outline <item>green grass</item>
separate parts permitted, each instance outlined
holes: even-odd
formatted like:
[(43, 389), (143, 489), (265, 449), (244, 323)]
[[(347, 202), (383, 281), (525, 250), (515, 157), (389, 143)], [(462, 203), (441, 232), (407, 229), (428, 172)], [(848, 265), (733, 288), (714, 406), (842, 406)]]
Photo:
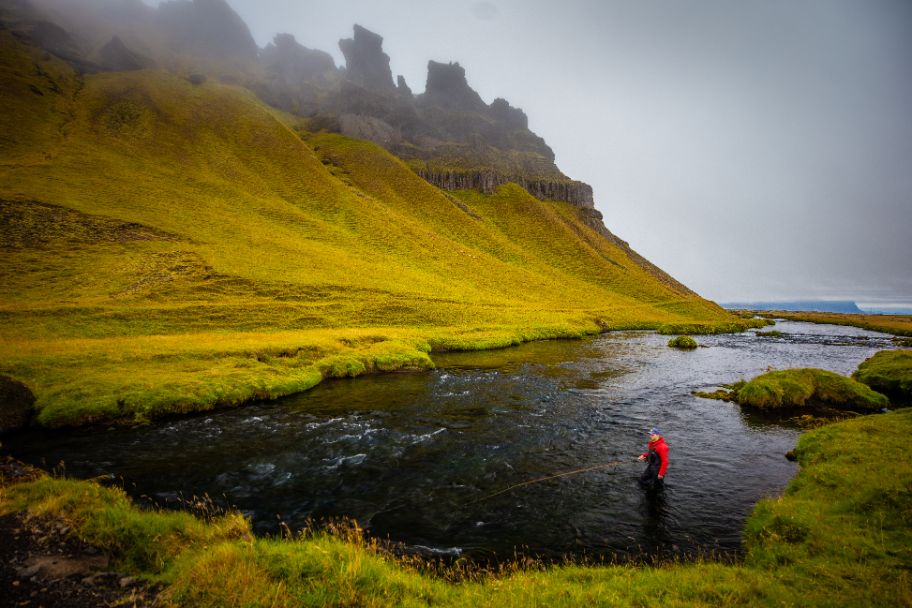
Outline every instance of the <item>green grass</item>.
[(692, 337), (684, 335), (686, 336), (679, 336), (668, 341), (668, 346), (674, 348), (684, 350), (690, 350), (698, 348), (699, 344)]
[(761, 500), (747, 521), (744, 534), (745, 557), (740, 563), (729, 565), (705, 561), (648, 566), (635, 564), (611, 566), (573, 565), (548, 567), (534, 563), (510, 564), (497, 574), (462, 567), (455, 582), (445, 573), (430, 574), (418, 560), (391, 557), (349, 525), (326, 531), (308, 531), (285, 539), (252, 537), (247, 521), (235, 513), (194, 518), (191, 514), (140, 510), (120, 490), (92, 482), (46, 478), (0, 489), (0, 513), (26, 511), (29, 515), (58, 518), (72, 526), (72, 534), (103, 549), (113, 560), (113, 568), (165, 584), (165, 598), (180, 606), (498, 606), (649, 606), (757, 606), (891, 606), (912, 604), (912, 465), (907, 458), (884, 458), (884, 446), (902, 445), (912, 431), (912, 409), (827, 425), (801, 436), (795, 452), (802, 468), (781, 497)]
[(757, 331), (756, 334), (759, 337), (780, 337), (783, 335), (781, 331), (777, 330), (773, 330), (769, 331)]
[(880, 351), (860, 364), (853, 376), (856, 380), (889, 397), (894, 404), (901, 405), (907, 405), (912, 404), (912, 351), (902, 350), (893, 350), (889, 351)]
[(35, 393), (36, 422), (52, 427), (111, 422), (141, 422), (160, 415), (212, 409), (304, 390), (325, 378), (433, 365), (433, 351), (504, 347), (535, 339), (579, 337), (613, 329), (693, 329), (692, 334), (743, 330), (756, 322), (732, 316), (711, 302), (664, 284), (627, 252), (589, 228), (573, 205), (538, 200), (511, 183), (487, 197), (474, 192), (445, 193), (422, 180), (400, 160), (375, 145), (335, 135), (305, 133), (296, 119), (266, 106), (247, 90), (210, 79), (199, 87), (161, 69), (79, 76), (64, 64), (0, 31), (0, 99), (4, 103), (0, 132), (0, 373), (23, 382)]
[(886, 396), (872, 390), (866, 385), (836, 373), (818, 369), (805, 368), (774, 371), (761, 375), (742, 385), (736, 391), (736, 400), (740, 405), (769, 410), (784, 408), (822, 407), (833, 409), (856, 410), (879, 410), (890, 404)]

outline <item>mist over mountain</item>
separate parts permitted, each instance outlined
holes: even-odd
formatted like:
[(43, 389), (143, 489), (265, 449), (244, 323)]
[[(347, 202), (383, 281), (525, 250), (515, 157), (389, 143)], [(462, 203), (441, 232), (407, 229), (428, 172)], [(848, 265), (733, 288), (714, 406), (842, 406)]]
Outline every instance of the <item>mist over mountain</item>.
[(516, 181), (540, 199), (562, 200), (590, 208), (593, 204), (591, 188), (564, 175), (554, 163), (554, 153), (542, 138), (530, 131), (525, 113), (500, 97), (487, 105), (469, 83), (465, 69), (457, 63), (429, 60), (424, 94), (414, 95), (402, 75), (394, 78), (381, 35), (354, 24), (352, 37), (338, 41), (347, 65), (337, 67), (327, 51), (310, 48), (290, 34), (278, 33), (265, 48), (258, 49), (249, 29), (226, 0), (170, 0), (151, 8), (138, 0), (16, 0), (5, 9), (11, 28), (83, 71), (123, 71), (158, 66), (174, 71), (198, 74), (251, 88), (268, 104), (311, 120), (314, 127), (376, 142), (403, 159), (425, 179), (444, 189), (473, 188), (488, 193), (501, 184)]

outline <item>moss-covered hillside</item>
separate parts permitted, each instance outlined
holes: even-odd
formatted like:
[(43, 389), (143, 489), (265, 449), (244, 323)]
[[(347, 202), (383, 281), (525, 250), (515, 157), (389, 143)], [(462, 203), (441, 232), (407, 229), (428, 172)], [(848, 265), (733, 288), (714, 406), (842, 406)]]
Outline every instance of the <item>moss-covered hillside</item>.
[(581, 335), (611, 328), (689, 325), (709, 330), (743, 323), (714, 304), (662, 282), (626, 252), (585, 224), (574, 205), (537, 200), (509, 183), (488, 197), (474, 192), (445, 193), (416, 176), (406, 165), (374, 144), (300, 130), (297, 119), (266, 106), (247, 90), (210, 81), (196, 85), (174, 74), (156, 70), (78, 75), (67, 64), (0, 31), (0, 249), (0, 373), (23, 381), (35, 394), (39, 423), (56, 426), (112, 419), (131, 420), (227, 405), (303, 390), (324, 377), (429, 365), (431, 349), (495, 347), (535, 338)]

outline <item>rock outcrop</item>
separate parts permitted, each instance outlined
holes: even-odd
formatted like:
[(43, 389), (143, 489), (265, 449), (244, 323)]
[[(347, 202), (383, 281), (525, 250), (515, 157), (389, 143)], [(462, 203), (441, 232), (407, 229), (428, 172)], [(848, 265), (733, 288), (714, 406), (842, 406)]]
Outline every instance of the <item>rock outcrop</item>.
[(455, 170), (435, 170), (418, 168), (416, 172), (425, 180), (444, 190), (472, 189), (491, 195), (497, 187), (510, 182), (518, 184), (538, 199), (568, 202), (583, 208), (593, 208), (594, 203), (591, 186), (582, 182), (567, 179), (559, 180), (528, 178), (522, 175), (506, 175), (492, 171), (478, 170), (463, 171)]
[(35, 398), (32, 392), (24, 384), (6, 376), (0, 376), (0, 434), (22, 428), (28, 425), (34, 412), (33, 407)]
[(491, 116), (510, 129), (517, 130), (528, 130), (528, 119), (525, 113), (521, 109), (512, 107), (507, 100), (500, 98), (496, 98), (490, 105), (488, 110)]
[(254, 81), (250, 86), (264, 101), (283, 110), (305, 116), (313, 115), (319, 112), (321, 101), (327, 96), (327, 91), (340, 82), (341, 73), (328, 53), (303, 46), (290, 34), (279, 34), (260, 52), (258, 60), (265, 73), (262, 79)]
[(328, 86), (339, 79), (339, 73), (331, 56), (325, 52), (308, 48), (298, 43), (293, 35), (285, 33), (275, 35), (273, 41), (263, 48), (259, 55), (259, 61), (266, 69), (272, 75), (285, 85), (294, 86), (303, 83), (309, 83), (320, 86)]
[(340, 40), (339, 46), (346, 60), (346, 69), (345, 76), (346, 80), (366, 88), (386, 92), (393, 92), (395, 88), (390, 67), (390, 58), (382, 49), (383, 38), (379, 35), (364, 28), (359, 25), (355, 25), (353, 38)]
[(397, 75), (397, 91), (400, 95), (408, 99), (411, 99), (413, 95), (411, 88), (407, 84), (405, 78), (401, 75)]
[(455, 111), (466, 112), (486, 112), (487, 106), (478, 93), (469, 86), (465, 74), (465, 70), (458, 62), (445, 64), (429, 60), (425, 93), (418, 99), (419, 105), (430, 106), (437, 106)]
[(149, 67), (155, 64), (151, 60), (142, 56), (128, 48), (118, 36), (114, 36), (111, 40), (100, 49), (98, 53), (96, 62), (101, 69), (108, 71), (130, 71), (142, 69)]
[(172, 0), (160, 3), (157, 13), (158, 26), (167, 37), (171, 48), (177, 51), (223, 60), (227, 59), (256, 60), (258, 48), (246, 24), (225, 0)]

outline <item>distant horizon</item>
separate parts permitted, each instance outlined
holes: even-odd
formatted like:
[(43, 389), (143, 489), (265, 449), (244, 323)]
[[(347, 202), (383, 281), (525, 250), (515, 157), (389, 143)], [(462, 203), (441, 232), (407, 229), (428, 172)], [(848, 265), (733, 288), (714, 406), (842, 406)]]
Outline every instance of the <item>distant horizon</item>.
[(848, 298), (778, 298), (776, 299), (754, 299), (716, 300), (717, 304), (728, 309), (749, 308), (754, 306), (763, 307), (779, 305), (783, 306), (782, 310), (789, 310), (789, 305), (809, 305), (818, 304), (822, 305), (853, 304), (864, 313), (878, 313), (903, 315), (912, 314), (912, 302), (889, 302), (867, 301)]

